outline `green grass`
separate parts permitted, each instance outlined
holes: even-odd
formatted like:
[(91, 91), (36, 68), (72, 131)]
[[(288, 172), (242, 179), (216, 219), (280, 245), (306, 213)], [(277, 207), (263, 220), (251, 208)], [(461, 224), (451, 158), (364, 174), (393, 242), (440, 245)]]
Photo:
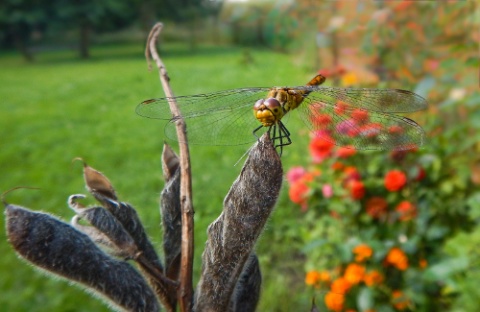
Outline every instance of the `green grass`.
[[(158, 204), (158, 196), (163, 185), (160, 161), (163, 139), (163, 122), (141, 118), (134, 113), (135, 106), (143, 100), (163, 96), (156, 70), (148, 73), (141, 45), (94, 47), (91, 60), (79, 60), (71, 50), (39, 54), (35, 64), (27, 64), (16, 54), (0, 54), (0, 80), (1, 166), (0, 190), (4, 191), (17, 186), (38, 187), (42, 190), (18, 190), (7, 195), (8, 202), (51, 213), (68, 221), (73, 215), (65, 203), (70, 194), (85, 193), (80, 163), (72, 163), (73, 158), (82, 157), (93, 167), (105, 173), (113, 183), (121, 199), (134, 205), (154, 242), (160, 247), (161, 234)], [(239, 87), (303, 84), (315, 74), (295, 65), (291, 56), (260, 50), (249, 50), (256, 62), (248, 65), (242, 64), (244, 50), (230, 47), (203, 47), (194, 53), (181, 46), (170, 46), (166, 43), (162, 48), (162, 56), (170, 75), (172, 87), (176, 95), (186, 95)], [(303, 284), (303, 265), (300, 253), (294, 249), (296, 242), (295, 228), (301, 226), (298, 216), (298, 208), (287, 201), (285, 188), (281, 199), (258, 245), (257, 251), (261, 261), (263, 276), (263, 292), (259, 311), (308, 310), (310, 299)], [(64, 281), (47, 277), (18, 258), (8, 243), (3, 229), (0, 235), (0, 305), (4, 311), (109, 311), (103, 303)], [(240, 171), (242, 163), (234, 165), (248, 147), (229, 148), (215, 147), (191, 147), (195, 214), (195, 279), (198, 279), (207, 226), (221, 213), (223, 197)], [(285, 171), (290, 166), (301, 162), (306, 150), (306, 139), (293, 130), (295, 143), (286, 149), (282, 158)], [(5, 226), (3, 217), (0, 227)]]

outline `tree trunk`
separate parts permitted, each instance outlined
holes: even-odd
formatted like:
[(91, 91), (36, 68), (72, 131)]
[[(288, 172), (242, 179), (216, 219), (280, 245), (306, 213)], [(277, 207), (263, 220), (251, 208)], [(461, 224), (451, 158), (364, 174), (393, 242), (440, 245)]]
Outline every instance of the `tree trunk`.
[(90, 37), (91, 27), (90, 23), (86, 20), (85, 20), (81, 23), (80, 30), (80, 47), (79, 45), (80, 53), (80, 58), (85, 59), (89, 58), (89, 49)]
[(28, 47), (26, 43), (26, 37), (22, 32), (22, 31), (13, 26), (12, 32), (14, 43), (15, 46), (27, 62), (32, 62), (34, 61), (34, 57), (32, 53)]

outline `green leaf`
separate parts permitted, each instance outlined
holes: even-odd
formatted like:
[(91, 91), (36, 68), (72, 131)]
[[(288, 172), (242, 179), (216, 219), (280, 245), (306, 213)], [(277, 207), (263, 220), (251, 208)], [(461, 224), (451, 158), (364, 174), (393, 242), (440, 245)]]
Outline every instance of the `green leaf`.
[(427, 97), (428, 92), (433, 88), (435, 84), (435, 80), (433, 77), (429, 76), (427, 76), (418, 83), (416, 87), (414, 92), (418, 94), (423, 97)]
[(371, 288), (367, 287), (362, 287), (357, 296), (357, 305), (360, 311), (364, 311), (367, 310), (372, 309), (374, 305), (373, 294)]
[(427, 239), (429, 240), (433, 240), (442, 239), (445, 235), (449, 233), (449, 231), (448, 227), (442, 226), (431, 226), (428, 230), (426, 234)]
[(480, 192), (477, 192), (473, 194), (467, 199), (467, 204), (470, 208), (470, 216), (472, 219), (476, 219), (480, 218)]
[(433, 265), (424, 271), (424, 277), (429, 281), (433, 281), (444, 280), (450, 278), (454, 274), (461, 272), (467, 269), (469, 264), (469, 261), (467, 257), (458, 257), (456, 258), (449, 259)]

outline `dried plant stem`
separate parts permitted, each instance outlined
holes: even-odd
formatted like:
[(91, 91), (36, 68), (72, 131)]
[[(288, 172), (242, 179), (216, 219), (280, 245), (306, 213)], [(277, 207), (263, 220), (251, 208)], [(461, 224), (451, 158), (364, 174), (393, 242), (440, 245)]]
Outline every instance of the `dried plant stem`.
[[(180, 311), (191, 311), (193, 294), (192, 279), (193, 249), (194, 235), (193, 231), (194, 225), (193, 215), (194, 213), (192, 201), (191, 173), (190, 164), (189, 150), (187, 142), (185, 121), (181, 118), (177, 118), (176, 125), (180, 151), (181, 184), (180, 189), (180, 197), (182, 217), (182, 233), (181, 256), (180, 272), (178, 296)], [(169, 78), (166, 69), (157, 52), (156, 47), (157, 39), (163, 27), (163, 23), (158, 23), (153, 26), (148, 38), (146, 52), (147, 61), (151, 60), (149, 56), (155, 61), (158, 68), (161, 82), (166, 96), (171, 99), (169, 103), (172, 114), (177, 117), (182, 116), (173, 97), (174, 96), (169, 84)]]

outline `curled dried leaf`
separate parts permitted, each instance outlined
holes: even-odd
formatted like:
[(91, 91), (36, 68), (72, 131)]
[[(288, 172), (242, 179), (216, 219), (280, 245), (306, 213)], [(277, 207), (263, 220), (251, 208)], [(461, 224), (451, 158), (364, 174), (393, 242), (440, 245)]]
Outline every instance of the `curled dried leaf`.
[(173, 150), (169, 145), (165, 143), (162, 155), (162, 171), (163, 169), (164, 178), (166, 181), (170, 180), (172, 176), (173, 176), (180, 165), (180, 162), (178, 157)]
[(77, 158), (73, 160), (82, 160), (84, 168), (83, 167), (84, 177), (85, 183), (88, 190), (97, 200), (102, 201), (104, 200), (104, 197), (116, 201), (117, 197), (114, 189), (110, 181), (105, 175), (91, 167), (85, 162), (81, 158)]

